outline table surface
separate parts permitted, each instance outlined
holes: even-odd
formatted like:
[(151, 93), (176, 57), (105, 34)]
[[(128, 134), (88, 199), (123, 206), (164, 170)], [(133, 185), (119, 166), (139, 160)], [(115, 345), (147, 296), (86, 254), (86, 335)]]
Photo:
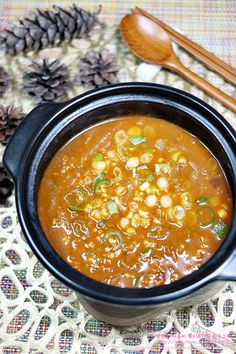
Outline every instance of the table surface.
[[(233, 354), (236, 350), (236, 283), (227, 283), (221, 292), (202, 305), (182, 309), (166, 313), (139, 326), (119, 329), (94, 319), (81, 307), (74, 293), (56, 280), (42, 267), (25, 242), (18, 222), (13, 195), (8, 208), (0, 207), (0, 353), (15, 354), (40, 353), (127, 354), (156, 354), (160, 353), (177, 354), (193, 354), (212, 353)], [(22, 105), (25, 112), (33, 108), (33, 104), (21, 94), (22, 72), (27, 69), (30, 62), (47, 56), (61, 59), (69, 68), (70, 74), (75, 76), (77, 68), (75, 64), (88, 49), (100, 49), (104, 46), (115, 53), (120, 67), (120, 81), (129, 81), (133, 80), (144, 81), (143, 71), (150, 81), (170, 85), (189, 92), (203, 99), (214, 107), (236, 128), (236, 122), (234, 114), (175, 74), (140, 62), (118, 42), (116, 29), (121, 17), (129, 12), (132, 7), (139, 6), (156, 15), (162, 20), (179, 30), (233, 66), (236, 66), (236, 0), (215, 1), (211, 0), (189, 1), (160, 0), (156, 1), (117, 1), (105, 0), (98, 3), (102, 5), (100, 20), (109, 25), (101, 35), (95, 31), (90, 39), (75, 40), (70, 47), (46, 49), (38, 54), (20, 55), (12, 59), (0, 53), (0, 65), (5, 65), (14, 80), (14, 84), (4, 98), (0, 98), (0, 105)], [(73, 1), (38, 1), (0, 0), (0, 29), (7, 27), (36, 7), (47, 8), (54, 4), (68, 6)], [(236, 90), (217, 75), (208, 70), (184, 51), (179, 48), (178, 55), (183, 63), (191, 69), (235, 98)], [(96, 10), (98, 2), (81, 0), (78, 5), (87, 10)], [(194, 325), (203, 332), (202, 342), (194, 336)], [(72, 90), (69, 97), (82, 93), (79, 86)], [(1, 146), (0, 156), (4, 153)], [(220, 340), (227, 341), (220, 345)]]
[[(148, 0), (105, 0), (101, 1), (81, 0), (77, 4), (86, 9), (93, 9), (100, 4), (102, 5), (102, 12), (100, 18), (107, 23), (118, 23), (122, 16), (128, 13), (132, 7), (139, 6), (156, 15), (162, 20), (172, 26), (179, 29), (190, 38), (202, 45), (217, 56), (233, 66), (236, 66), (236, 4), (234, 0), (157, 0), (150, 1)], [(18, 0), (0, 0), (0, 28), (6, 27), (9, 22), (13, 22), (20, 17), (23, 17), (27, 12), (36, 7), (48, 7), (54, 4), (65, 6), (73, 3), (73, 1), (63, 0), (58, 1), (42, 0), (30, 0), (26, 1)]]

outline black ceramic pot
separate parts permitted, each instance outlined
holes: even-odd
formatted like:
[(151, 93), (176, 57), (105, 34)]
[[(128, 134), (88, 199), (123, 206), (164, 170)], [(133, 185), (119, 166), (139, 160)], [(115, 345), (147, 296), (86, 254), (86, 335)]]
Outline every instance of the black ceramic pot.
[(55, 152), (70, 139), (81, 131), (101, 121), (123, 115), (138, 114), (160, 117), (179, 125), (198, 137), (213, 153), (221, 164), (230, 185), (233, 201), (235, 205), (236, 169), (236, 135), (234, 131), (224, 118), (209, 106), (197, 98), (186, 93), (170, 87), (153, 84), (135, 83), (125, 83), (111, 86), (88, 92), (65, 103), (59, 104), (43, 104), (34, 109), (23, 121), (12, 138), (5, 151), (3, 161), (6, 168), (14, 180), (15, 184), (17, 209), (21, 227), (30, 246), (42, 264), (56, 277), (68, 286), (76, 291), (81, 302), (87, 310), (99, 319), (118, 325), (127, 325), (140, 323), (164, 311), (201, 302), (213, 296), (224, 284), (228, 280), (236, 280), (236, 216), (234, 207), (233, 218), (229, 233), (219, 249), (209, 261), (198, 270), (178, 281), (164, 286), (147, 289), (131, 289), (114, 287), (100, 283), (85, 276), (69, 266), (54, 250), (46, 239), (39, 222), (37, 214), (36, 202), (39, 183), (45, 168)]

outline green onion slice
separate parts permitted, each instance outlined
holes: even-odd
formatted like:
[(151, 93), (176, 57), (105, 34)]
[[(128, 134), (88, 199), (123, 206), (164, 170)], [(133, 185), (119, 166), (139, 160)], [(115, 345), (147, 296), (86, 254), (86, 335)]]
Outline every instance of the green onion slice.
[(100, 228), (104, 227), (106, 222), (104, 221), (106, 220), (101, 219), (103, 220), (100, 220), (97, 224), (97, 228)]
[(209, 201), (207, 197), (205, 196), (200, 196), (197, 200), (196, 198), (196, 202), (197, 204), (202, 206), (203, 205), (207, 205)]
[(97, 154), (93, 157), (93, 161), (96, 161), (94, 162), (99, 161), (103, 161), (104, 159), (104, 158), (103, 154), (99, 153)]
[(113, 173), (115, 177), (112, 179), (113, 184), (114, 183), (116, 183), (122, 180), (122, 176), (123, 177), (121, 169), (119, 167), (115, 167), (113, 170)]
[(129, 139), (133, 145), (139, 145), (141, 143), (146, 141), (146, 137), (142, 136), (132, 136), (134, 137), (130, 137)]
[(152, 186), (148, 188), (147, 191), (149, 194), (155, 194), (159, 191), (158, 190), (156, 186)]
[(207, 226), (213, 223), (213, 222), (215, 218), (215, 213), (213, 209), (209, 207), (205, 206), (201, 207), (203, 208), (198, 209), (196, 213), (197, 215), (198, 221), (201, 226)]
[(159, 240), (163, 240), (167, 238), (168, 237), (170, 233), (170, 229), (169, 225), (155, 225), (157, 226), (153, 226), (149, 232), (147, 233), (147, 237)]
[(141, 256), (144, 258), (149, 257), (151, 255), (152, 251), (152, 249), (145, 249), (141, 251)]
[(118, 249), (122, 246), (123, 242), (123, 237), (121, 233), (119, 231), (115, 230), (111, 230), (104, 234), (103, 239), (102, 237), (102, 242), (107, 244), (110, 246), (109, 251), (114, 251)]
[(135, 172), (135, 176), (138, 180), (142, 182), (149, 181), (153, 181), (154, 179), (154, 174), (152, 168), (146, 165), (142, 165), (137, 167)]
[(212, 226), (212, 230), (222, 239), (224, 239), (228, 231), (228, 226), (223, 222), (224, 221), (220, 219), (216, 221)]
[(112, 184), (112, 182), (108, 180), (104, 179), (104, 178), (106, 174), (103, 172), (102, 172), (95, 178), (94, 182), (94, 186), (93, 189), (94, 193), (96, 193), (101, 185), (103, 184), (108, 185), (108, 186)]
[(67, 209), (72, 212), (74, 212), (81, 213), (85, 211), (82, 209), (80, 209), (74, 206), (69, 206)]
[(92, 265), (97, 265), (98, 263), (98, 257), (96, 253), (92, 251), (87, 251), (85, 252), (81, 255), (84, 261), (87, 262), (94, 264)]
[(117, 154), (120, 159), (124, 162), (125, 162), (129, 159), (129, 155), (130, 156), (128, 151), (127, 150), (124, 146), (118, 146), (117, 149)]
[(110, 214), (112, 215), (118, 213), (118, 211), (117, 204), (113, 201), (108, 201), (107, 204), (108, 209)]
[(78, 207), (82, 205), (86, 201), (87, 197), (87, 195), (77, 187), (69, 192), (64, 196), (64, 199), (68, 205), (69, 208), (73, 210), (71, 211), (78, 211), (79, 209)]
[(72, 229), (75, 235), (79, 237), (86, 238), (89, 234), (89, 230), (84, 221), (82, 220), (75, 220), (72, 224)]
[(140, 283), (141, 279), (144, 275), (143, 273), (141, 274), (140, 275), (136, 277), (134, 285), (136, 287), (138, 287), (139, 283)]
[(121, 146), (125, 144), (128, 138), (125, 132), (126, 131), (120, 130), (116, 132), (114, 136), (115, 143), (119, 146)]

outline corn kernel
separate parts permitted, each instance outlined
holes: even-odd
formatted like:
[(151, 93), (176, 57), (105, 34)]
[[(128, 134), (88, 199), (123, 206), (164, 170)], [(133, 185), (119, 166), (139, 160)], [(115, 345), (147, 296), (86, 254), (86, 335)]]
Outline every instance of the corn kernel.
[(192, 204), (192, 200), (191, 196), (189, 192), (186, 192), (182, 193), (180, 197), (181, 203), (181, 204), (184, 208), (188, 210), (191, 209)]
[(168, 164), (160, 164), (160, 170), (162, 174), (167, 174), (167, 175), (171, 173), (171, 170)]
[(211, 197), (210, 196), (209, 201), (210, 205), (215, 207), (216, 206), (220, 204), (220, 200), (219, 196), (216, 195)]
[(110, 159), (114, 159), (116, 156), (116, 152), (113, 150), (109, 150), (111, 151), (108, 151), (107, 155)]
[(172, 199), (167, 195), (163, 195), (162, 197), (161, 195), (160, 202), (161, 206), (164, 208), (168, 208), (172, 206)]
[(131, 225), (136, 228), (139, 226), (139, 222), (140, 218), (138, 214), (134, 214), (133, 218), (131, 220)]
[(114, 136), (115, 143), (119, 146), (123, 145), (126, 141), (127, 140), (127, 136), (124, 130), (120, 130), (116, 132)]
[(183, 164), (186, 165), (187, 163), (187, 159), (185, 157), (181, 156), (178, 161), (179, 164)]
[(129, 224), (129, 219), (125, 218), (122, 218), (120, 221), (120, 226), (124, 229), (126, 229)]
[(134, 228), (133, 227), (129, 227), (131, 228), (128, 228), (126, 232), (130, 235), (136, 235), (136, 232)]
[(129, 158), (126, 164), (126, 168), (129, 169), (135, 168), (139, 165), (139, 161), (138, 157), (132, 157), (130, 158)]
[(138, 204), (135, 202), (133, 201), (129, 203), (129, 208), (133, 211), (137, 211), (138, 209)]
[(149, 216), (149, 212), (145, 211), (141, 209), (139, 209), (139, 211), (138, 211), (140, 216), (146, 218), (150, 217)]
[(220, 218), (225, 218), (227, 216), (227, 212), (223, 209), (219, 209), (221, 210), (218, 210), (218, 214)]
[(159, 164), (155, 164), (155, 171), (156, 175), (160, 174), (160, 165)]
[(146, 198), (145, 202), (148, 207), (154, 207), (157, 203), (157, 199), (156, 195), (150, 195)]
[(114, 252), (110, 252), (107, 254), (107, 258), (112, 259), (115, 257), (115, 253)]
[(92, 166), (92, 168), (98, 172), (103, 171), (106, 169), (107, 165), (105, 161), (93, 161)]
[(140, 221), (141, 226), (143, 226), (145, 228), (150, 226), (150, 219), (148, 218), (141, 218)]
[(93, 209), (90, 214), (91, 217), (97, 221), (99, 221), (101, 218), (101, 214), (99, 209)]
[(138, 188), (142, 191), (143, 191), (147, 189), (148, 187), (149, 189), (150, 183), (149, 182), (145, 182)]
[(142, 154), (140, 158), (141, 163), (145, 163), (144, 164), (151, 162), (153, 158), (154, 157), (152, 152), (147, 152), (143, 154)]
[(181, 155), (181, 151), (178, 151), (173, 154), (171, 159), (173, 160), (171, 161), (177, 162), (179, 158)]
[(127, 218), (131, 219), (133, 217), (133, 213), (134, 212), (130, 211), (127, 216)]
[(163, 139), (158, 139), (155, 144), (155, 145), (160, 151), (164, 150), (165, 144)]
[(126, 192), (126, 188), (123, 186), (119, 186), (116, 191), (117, 194), (120, 195), (124, 194)]
[(157, 180), (157, 184), (159, 188), (161, 191), (165, 191), (165, 192), (167, 191), (169, 187), (169, 183), (167, 179), (165, 177), (161, 177)]
[(102, 208), (102, 212), (101, 210), (102, 216), (104, 218), (108, 218), (110, 215), (107, 208)]
[(154, 241), (144, 240), (143, 245), (144, 243), (144, 246), (148, 248), (149, 247), (150, 247), (154, 248), (156, 245), (156, 243)]
[(144, 129), (144, 134), (149, 137), (153, 137), (151, 138), (155, 137), (156, 134), (154, 128), (151, 126), (145, 126)]
[(183, 219), (185, 215), (185, 211), (183, 207), (178, 205), (174, 207), (172, 211), (174, 218), (178, 220), (179, 221)]
[(142, 133), (141, 129), (138, 127), (135, 126), (128, 129), (128, 135), (131, 136), (140, 136)]

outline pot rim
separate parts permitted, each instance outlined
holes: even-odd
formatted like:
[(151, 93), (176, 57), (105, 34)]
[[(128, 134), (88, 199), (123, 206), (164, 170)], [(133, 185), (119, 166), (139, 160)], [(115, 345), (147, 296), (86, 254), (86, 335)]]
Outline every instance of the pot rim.
[[(75, 270), (58, 255), (48, 241), (41, 228), (39, 230), (39, 222), (36, 214), (36, 221), (27, 217), (24, 207), (26, 205), (22, 191), (22, 178), (27, 177), (28, 184), (33, 181), (29, 181), (27, 173), (32, 173), (23, 166), (16, 179), (15, 177), (17, 210), (20, 222), (28, 243), (40, 261), (51, 273), (68, 286), (81, 294), (100, 301), (105, 302), (130, 306), (134, 305), (138, 306), (152, 305), (168, 301), (172, 301), (176, 299), (190, 294), (204, 285), (216, 279), (221, 270), (234, 256), (234, 252), (236, 248), (232, 249), (232, 240), (236, 232), (236, 220), (235, 209), (230, 230), (226, 238), (215, 254), (202, 266), (197, 270), (179, 280), (163, 286), (151, 288), (144, 288), (138, 289), (134, 288), (122, 288), (104, 284), (88, 277)], [(162, 85), (143, 83), (121, 83), (89, 91), (63, 104), (55, 105), (46, 124), (53, 124), (57, 125), (57, 118), (61, 115), (66, 115), (69, 109), (73, 113), (73, 107), (77, 107), (81, 102), (94, 100), (102, 95), (124, 93), (126, 89), (131, 89), (135, 97), (135, 90), (143, 90), (148, 95), (150, 90), (154, 90), (159, 96), (160, 102), (165, 103), (165, 96), (169, 93), (173, 94), (178, 98), (184, 98), (188, 103), (196, 108), (204, 110), (209, 115), (216, 120), (215, 127), (216, 129), (216, 121), (223, 131), (231, 135), (232, 143), (236, 146), (236, 135), (233, 129), (223, 117), (211, 107), (196, 97), (177, 89)], [(39, 244), (34, 236), (35, 231), (39, 233), (39, 238), (45, 248), (40, 250)], [(236, 166), (232, 162), (232, 155), (231, 157), (231, 166), (234, 176), (234, 184), (236, 179)], [(28, 160), (31, 156), (31, 148), (37, 139), (28, 146)], [(7, 156), (3, 161), (7, 167)], [(41, 131), (44, 131), (46, 125), (41, 126)], [(31, 114), (37, 114), (38, 107)], [(60, 266), (55, 268), (54, 261)], [(43, 108), (47, 106), (42, 105), (41, 114)], [(220, 145), (224, 148), (219, 140)], [(14, 143), (14, 140), (9, 145)], [(55, 113), (55, 106), (57, 109)], [(46, 249), (47, 254), (44, 253)]]

